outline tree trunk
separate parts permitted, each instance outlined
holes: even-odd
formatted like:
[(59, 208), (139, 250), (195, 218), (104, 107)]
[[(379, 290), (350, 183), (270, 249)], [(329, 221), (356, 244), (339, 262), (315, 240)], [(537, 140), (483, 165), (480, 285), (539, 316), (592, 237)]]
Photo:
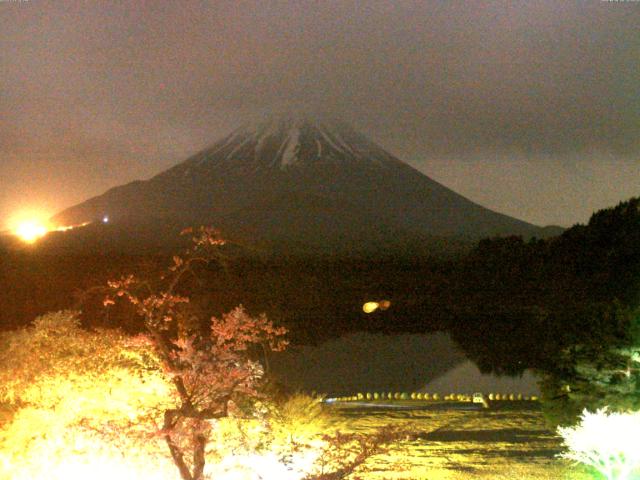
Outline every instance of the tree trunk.
[(184, 458), (184, 455), (181, 448), (174, 441), (171, 435), (172, 431), (176, 425), (177, 419), (179, 415), (179, 411), (173, 409), (165, 411), (163, 429), (165, 433), (164, 438), (172, 457), (173, 461), (180, 473), (182, 480), (194, 480), (195, 478), (192, 474)]
[(207, 441), (206, 436), (200, 433), (195, 432), (193, 439), (193, 457), (194, 461), (193, 472), (193, 480), (203, 480), (203, 476), (205, 465), (205, 449)]
[[(168, 446), (173, 460), (180, 473), (182, 480), (195, 480), (197, 479), (191, 473), (188, 466), (184, 460), (184, 457), (180, 449), (173, 441), (170, 434), (165, 434), (165, 440)], [(201, 480), (199, 476), (197, 480)]]

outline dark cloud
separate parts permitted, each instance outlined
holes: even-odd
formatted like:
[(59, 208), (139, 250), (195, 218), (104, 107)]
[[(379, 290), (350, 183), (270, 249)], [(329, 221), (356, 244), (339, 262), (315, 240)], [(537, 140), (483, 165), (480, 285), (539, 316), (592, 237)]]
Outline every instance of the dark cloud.
[[(352, 122), (400, 157), (480, 203), (538, 223), (584, 221), (589, 212), (633, 194), (639, 179), (640, 125), (640, 34), (640, 3), (598, 1), (461, 2), (411, 1), (200, 1), (48, 2), (32, 0), (0, 2), (0, 147), (1, 165), (0, 217), (6, 217), (25, 197), (56, 210), (120, 183), (152, 175), (218, 138), (252, 114), (285, 107), (323, 110)], [(496, 180), (499, 170), (513, 173), (499, 185), (483, 186), (483, 178)], [(530, 185), (542, 182), (538, 196), (522, 200)], [(604, 187), (614, 179), (623, 183)]]

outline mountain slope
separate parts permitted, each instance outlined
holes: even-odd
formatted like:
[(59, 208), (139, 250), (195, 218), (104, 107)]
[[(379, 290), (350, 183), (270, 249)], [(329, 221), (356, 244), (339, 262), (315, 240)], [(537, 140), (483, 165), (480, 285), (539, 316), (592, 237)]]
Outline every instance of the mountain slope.
[(230, 234), (261, 242), (311, 246), (328, 250), (337, 248), (358, 249), (383, 249), (394, 243), (414, 243), (432, 237), (455, 237), (473, 239), (497, 235), (517, 234), (527, 236), (542, 236), (545, 232), (538, 227), (481, 207), (429, 178), (396, 158), (344, 123), (291, 116), (284, 116), (240, 128), (212, 146), (147, 181), (139, 181), (118, 187), (58, 214), (52, 220), (59, 224), (76, 224), (100, 219), (106, 214), (115, 224), (176, 225), (211, 224), (220, 226)]

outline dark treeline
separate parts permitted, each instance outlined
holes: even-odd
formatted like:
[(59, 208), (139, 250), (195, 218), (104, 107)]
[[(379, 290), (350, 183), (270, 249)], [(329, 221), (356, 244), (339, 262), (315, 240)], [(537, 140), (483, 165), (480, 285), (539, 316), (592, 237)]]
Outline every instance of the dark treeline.
[[(253, 314), (265, 313), (276, 322), (288, 327), (294, 340), (303, 343), (314, 343), (354, 331), (417, 332), (441, 330), (446, 327), (446, 303), (441, 300), (448, 295), (452, 267), (448, 262), (418, 260), (310, 258), (267, 259), (232, 257), (220, 264), (214, 264), (197, 272), (197, 276), (187, 279), (183, 287), (191, 295), (193, 315), (205, 318), (228, 311), (241, 303)], [(27, 324), (38, 315), (63, 308), (81, 309), (85, 326), (118, 326), (134, 332), (139, 324), (132, 312), (117, 306), (108, 310), (101, 307), (107, 281), (129, 273), (152, 279), (171, 263), (171, 255), (49, 255), (30, 250), (4, 252), (0, 258), (0, 324), (5, 329)], [(365, 301), (389, 299), (393, 304), (389, 310), (368, 315), (361, 310)]]
[[(467, 254), (447, 259), (408, 255), (352, 258), (324, 257), (248, 257), (232, 253), (227, 261), (202, 270), (185, 285), (194, 301), (186, 314), (206, 319), (242, 304), (252, 313), (265, 312), (272, 320), (289, 328), (294, 342), (317, 342), (352, 331), (401, 332), (426, 332), (447, 329), (482, 370), (515, 374), (529, 367), (547, 371), (557, 368), (559, 352), (572, 344), (624, 342), (627, 335), (630, 308), (638, 305), (640, 290), (640, 200), (634, 198), (615, 207), (595, 213), (588, 224), (575, 226), (557, 237), (541, 240), (512, 237), (483, 240)], [(170, 255), (56, 254), (41, 253), (38, 248), (6, 248), (0, 254), (0, 323), (4, 329), (26, 324), (39, 314), (64, 308), (83, 309), (85, 325), (118, 326), (134, 332), (141, 323), (122, 305), (108, 310), (101, 307), (106, 281), (128, 272), (150, 277), (171, 263)], [(367, 315), (361, 311), (364, 301), (390, 299), (392, 308)]]
[(629, 323), (640, 299), (640, 199), (634, 199), (594, 214), (587, 225), (577, 225), (553, 239), (524, 241), (514, 237), (482, 241), (462, 263), (456, 276), (461, 282), (456, 301), (456, 318), (451, 326), (455, 337), (474, 361), (485, 371), (518, 372), (527, 367), (550, 371), (557, 367), (558, 355), (567, 347), (578, 344), (609, 345), (628, 341)]

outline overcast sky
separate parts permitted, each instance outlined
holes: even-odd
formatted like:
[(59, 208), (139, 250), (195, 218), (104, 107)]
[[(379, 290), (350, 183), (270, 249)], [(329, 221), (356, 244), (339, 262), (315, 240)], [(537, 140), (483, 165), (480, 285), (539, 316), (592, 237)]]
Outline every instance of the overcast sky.
[(570, 225), (587, 220), (591, 212), (640, 194), (640, 1), (561, 0), (485, 2), (386, 0), (193, 1), (183, 0), (80, 1), (0, 0), (0, 225), (17, 212), (32, 209), (51, 214), (122, 183), (150, 177), (212, 143), (257, 112), (286, 108), (320, 109), (350, 122), (386, 149), (434, 179), (485, 206), (537, 224)]

